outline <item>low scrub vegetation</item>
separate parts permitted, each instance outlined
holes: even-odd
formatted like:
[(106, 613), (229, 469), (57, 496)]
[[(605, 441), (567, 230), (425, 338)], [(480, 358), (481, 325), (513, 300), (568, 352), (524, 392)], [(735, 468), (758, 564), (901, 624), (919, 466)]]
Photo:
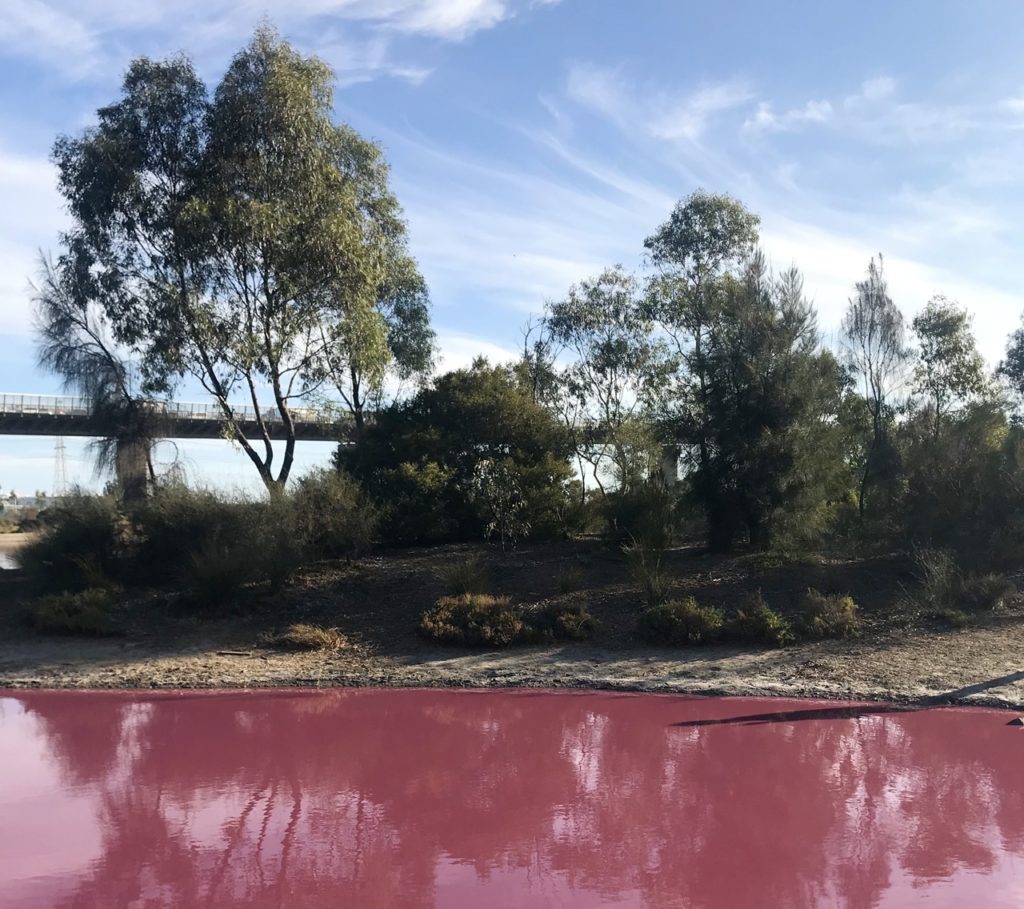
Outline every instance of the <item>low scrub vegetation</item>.
[(444, 597), (422, 615), (419, 627), (422, 634), (429, 639), (437, 642), (473, 646), (485, 646), (502, 647), (525, 641), (529, 636), (521, 611), (512, 607), (508, 597), (498, 597), (482, 594), (467, 593), (462, 595)]
[(438, 569), (438, 576), (447, 594), (451, 596), (460, 596), (468, 594), (486, 594), (490, 583), (490, 573), (488, 563), (478, 553), (454, 558)]
[(598, 625), (585, 606), (577, 603), (552, 603), (530, 608), (512, 605), (508, 597), (469, 593), (458, 596), (443, 597), (421, 616), (419, 627), (421, 634), (432, 641), (468, 646), (505, 647), (510, 645), (587, 639), (595, 633)]
[(747, 604), (739, 608), (727, 622), (725, 628), (725, 636), (731, 640), (764, 644), (779, 647), (793, 642), (795, 638), (794, 630), (790, 622), (784, 617), (770, 608), (759, 593), (752, 596)]
[(348, 648), (350, 644), (346, 637), (336, 628), (307, 623), (296, 623), (288, 627), (285, 631), (275, 635), (271, 635), (264, 639), (264, 643), (282, 650), (315, 651), (334, 651)]
[(671, 588), (671, 578), (663, 566), (664, 550), (659, 544), (640, 539), (634, 539), (622, 546), (622, 551), (625, 557), (631, 577), (641, 590), (647, 607), (657, 606), (668, 598)]
[(856, 636), (860, 631), (860, 621), (858, 608), (852, 597), (838, 594), (824, 594), (812, 588), (804, 595), (802, 617), (802, 633), (812, 639), (835, 638), (844, 638)]
[(538, 642), (545, 643), (569, 640), (584, 640), (592, 638), (597, 630), (598, 624), (587, 608), (582, 603), (573, 602), (569, 603), (551, 603), (525, 612), (524, 616), (531, 638)]
[(31, 622), (38, 631), (45, 634), (93, 636), (116, 634), (118, 630), (112, 616), (112, 604), (110, 591), (98, 588), (91, 588), (75, 593), (53, 594), (41, 597), (31, 607)]
[(669, 646), (706, 643), (718, 639), (722, 634), (725, 624), (725, 616), (719, 608), (699, 605), (693, 597), (682, 599), (649, 607), (642, 611), (637, 622), (637, 633), (641, 640), (651, 644)]

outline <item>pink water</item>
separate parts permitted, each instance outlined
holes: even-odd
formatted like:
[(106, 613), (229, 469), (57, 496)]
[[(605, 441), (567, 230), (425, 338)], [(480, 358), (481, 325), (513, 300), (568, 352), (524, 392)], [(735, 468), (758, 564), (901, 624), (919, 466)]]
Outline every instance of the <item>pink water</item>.
[(306, 909), (569, 907), (701, 907), (731, 909), (790, 907), (1022, 907), (1024, 897), (1024, 729), (1009, 727), (1006, 712), (946, 708), (910, 711), (810, 702), (590, 693), (509, 691), (338, 690), (185, 694), (0, 692), (0, 907), (141, 907), (300, 907)]

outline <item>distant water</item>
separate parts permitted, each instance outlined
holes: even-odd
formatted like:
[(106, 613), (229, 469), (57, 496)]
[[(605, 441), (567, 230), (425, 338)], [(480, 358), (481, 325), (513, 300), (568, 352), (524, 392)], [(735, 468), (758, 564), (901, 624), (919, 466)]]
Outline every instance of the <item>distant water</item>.
[(0, 570), (16, 568), (17, 564), (13, 554), (0, 548)]
[(1024, 906), (1024, 730), (1007, 726), (1010, 713), (977, 709), (916, 709), (820, 702), (576, 692), (380, 690), (140, 693), (118, 692), (0, 692), (0, 907), (70, 907), (218, 907), (457, 909), (529, 907), (624, 907), (712, 909), (967, 907), (1005, 909)]

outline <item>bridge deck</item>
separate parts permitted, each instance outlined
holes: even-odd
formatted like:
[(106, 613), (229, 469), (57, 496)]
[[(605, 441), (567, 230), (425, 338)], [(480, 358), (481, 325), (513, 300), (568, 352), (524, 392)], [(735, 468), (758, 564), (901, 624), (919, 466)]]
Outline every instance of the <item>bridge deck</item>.
[[(102, 428), (93, 415), (86, 399), (73, 396), (52, 396), (0, 393), (0, 435), (67, 436), (95, 437), (102, 434)], [(211, 402), (199, 403), (154, 401), (151, 405), (163, 417), (162, 435), (166, 438), (223, 438), (225, 425), (219, 406)], [(298, 440), (334, 441), (348, 439), (351, 433), (351, 421), (334, 419), (312, 409), (298, 409), (292, 412)], [(234, 413), (238, 415), (243, 432), (250, 438), (259, 438), (260, 432), (255, 409), (245, 405), (232, 405)], [(272, 439), (285, 439), (284, 423), (274, 408), (263, 413), (263, 420)]]

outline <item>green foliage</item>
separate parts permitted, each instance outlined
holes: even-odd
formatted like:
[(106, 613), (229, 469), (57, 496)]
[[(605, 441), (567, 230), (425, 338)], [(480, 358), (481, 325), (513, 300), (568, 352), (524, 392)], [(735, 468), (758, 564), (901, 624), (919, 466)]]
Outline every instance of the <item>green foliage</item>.
[[(181, 376), (192, 374), (221, 402), (227, 432), (240, 444), (268, 488), (283, 488), (293, 462), (295, 439), (291, 414), (295, 398), (332, 380), (357, 415), (367, 392), (378, 390), (392, 355), (406, 374), (426, 366), (432, 337), (426, 322), (426, 290), (408, 251), (401, 212), (387, 185), (387, 169), (379, 148), (333, 120), (333, 77), (325, 62), (298, 53), (263, 26), (233, 58), (212, 97), (185, 56), (160, 62), (140, 57), (130, 65), (118, 101), (99, 110), (96, 124), (77, 138), (59, 138), (54, 150), (61, 189), (73, 218), (59, 266), (75, 278), (73, 292), (82, 305), (98, 309), (116, 341), (141, 365), (147, 390), (168, 391)], [(276, 413), (285, 431), (283, 458), (258, 432), (250, 441), (240, 418), (228, 403), (239, 391), (254, 399), (263, 387), (270, 391), (256, 411)], [(391, 337), (390, 327), (410, 330), (407, 338)]]
[(1007, 576), (994, 573), (986, 573), (979, 575), (970, 575), (963, 579), (961, 587), (961, 601), (968, 610), (975, 611), (996, 609), (1004, 605), (1018, 594), (1016, 586)]
[(569, 640), (584, 640), (592, 638), (599, 627), (597, 621), (583, 604), (574, 602), (568, 603), (549, 603), (539, 608), (525, 611), (524, 617), (531, 640), (546, 643)]
[(573, 593), (578, 591), (583, 587), (585, 579), (582, 569), (577, 565), (569, 564), (571, 565), (563, 565), (560, 569), (557, 578), (557, 589), (560, 594)]
[[(546, 409), (533, 401), (508, 370), (478, 360), (471, 368), (444, 374), (409, 400), (381, 411), (354, 449), (339, 448), (335, 461), (354, 475), (385, 510), (382, 533), (387, 541), (404, 542), (482, 539), (490, 527), (504, 527), (506, 539), (528, 527), (531, 540), (559, 535), (568, 493), (570, 443), (566, 431)], [(520, 493), (515, 504), (497, 498), (493, 482), (481, 485), (481, 473), (489, 473)]]
[(43, 634), (95, 636), (116, 634), (118, 630), (111, 614), (112, 605), (110, 592), (106, 589), (89, 588), (75, 593), (66, 593), (48, 595), (40, 598), (32, 605), (31, 618), (34, 627)]
[(194, 605), (219, 608), (229, 604), (235, 600), (246, 586), (256, 580), (260, 573), (259, 554), (246, 539), (228, 539), (216, 534), (204, 538), (189, 551), (188, 559), (178, 571), (180, 585), (189, 592)]
[(985, 391), (986, 383), (983, 359), (978, 351), (971, 329), (971, 318), (965, 309), (941, 296), (936, 296), (930, 300), (923, 311), (914, 318), (913, 327), (920, 344), (919, 360), (914, 372), (915, 390), (928, 400), (935, 436), (939, 434), (942, 421), (950, 410)]
[(419, 627), (421, 634), (435, 642), (475, 646), (503, 647), (526, 640), (529, 635), (521, 611), (511, 607), (508, 597), (497, 597), (480, 594), (466, 594), (456, 597), (443, 597), (421, 616)]
[(794, 631), (789, 621), (769, 607), (761, 594), (757, 593), (750, 598), (750, 602), (737, 610), (735, 614), (726, 622), (724, 633), (727, 638), (733, 640), (766, 644), (779, 647), (792, 643), (795, 637)]
[(807, 591), (804, 598), (802, 620), (802, 632), (811, 638), (845, 638), (855, 636), (859, 633), (860, 627), (859, 609), (851, 596), (823, 594), (812, 588)]
[(642, 590), (647, 607), (655, 606), (666, 601), (673, 581), (663, 566), (664, 550), (656, 544), (650, 544), (642, 540), (635, 539), (621, 546), (632, 579)]
[(20, 549), (17, 556), (19, 563), (36, 585), (49, 590), (82, 590), (96, 573), (119, 580), (126, 576), (122, 560), (125, 551), (127, 527), (114, 498), (75, 493), (62, 498), (47, 509), (45, 524), (38, 537)]
[(973, 622), (973, 618), (967, 613), (961, 610), (948, 608), (937, 611), (934, 616), (949, 627), (956, 629), (962, 629), (970, 626)]
[(372, 543), (380, 522), (380, 509), (348, 474), (318, 467), (299, 479), (291, 496), (296, 518), (296, 528), (299, 536), (315, 554), (329, 558), (358, 555)]
[(438, 575), (448, 594), (452, 596), (459, 596), (467, 594), (485, 594), (490, 584), (490, 573), (488, 563), (480, 555), (472, 554), (459, 558), (454, 558), (438, 570)]
[(669, 646), (708, 643), (720, 637), (725, 627), (725, 616), (719, 608), (698, 605), (693, 597), (649, 607), (642, 611), (637, 621), (637, 634), (645, 642), (656, 645)]

